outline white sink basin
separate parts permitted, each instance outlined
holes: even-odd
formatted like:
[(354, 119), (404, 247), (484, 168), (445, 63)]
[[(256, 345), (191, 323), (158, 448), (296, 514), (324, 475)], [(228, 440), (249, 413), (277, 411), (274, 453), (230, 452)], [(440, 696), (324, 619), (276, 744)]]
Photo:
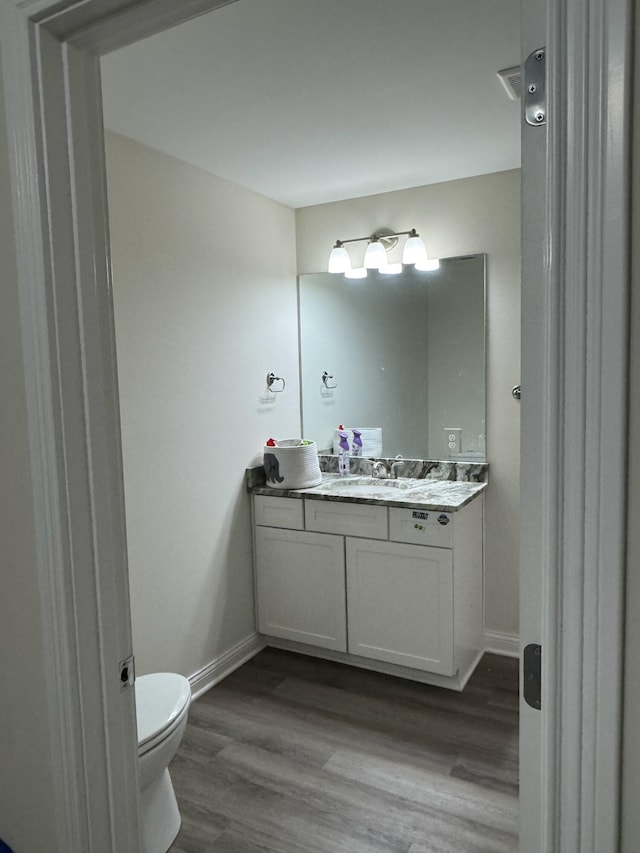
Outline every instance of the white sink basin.
[(361, 494), (370, 494), (382, 492), (388, 490), (395, 490), (406, 491), (419, 488), (423, 488), (426, 484), (424, 480), (407, 478), (389, 479), (381, 479), (370, 477), (347, 476), (321, 485), (322, 491), (339, 492), (357, 492)]

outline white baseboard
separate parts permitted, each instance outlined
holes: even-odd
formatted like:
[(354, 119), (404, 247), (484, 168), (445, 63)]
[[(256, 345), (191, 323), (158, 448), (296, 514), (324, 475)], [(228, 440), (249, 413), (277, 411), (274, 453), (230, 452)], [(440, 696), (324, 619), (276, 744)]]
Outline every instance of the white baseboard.
[(238, 643), (219, 657), (189, 677), (192, 693), (192, 701), (197, 698), (249, 660), (267, 646), (262, 637), (255, 632)]
[(518, 636), (494, 631), (484, 630), (484, 639), (485, 651), (505, 656), (518, 658), (520, 655), (520, 641)]

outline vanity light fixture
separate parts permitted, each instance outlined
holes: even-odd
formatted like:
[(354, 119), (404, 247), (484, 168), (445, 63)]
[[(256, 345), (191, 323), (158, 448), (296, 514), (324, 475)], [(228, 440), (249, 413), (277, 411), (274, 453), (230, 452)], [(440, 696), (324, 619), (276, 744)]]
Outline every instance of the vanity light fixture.
[(328, 265), (328, 273), (345, 273), (351, 269), (351, 264), (349, 255), (346, 249), (342, 247), (342, 243), (338, 240), (331, 252)]
[[(402, 270), (402, 265), (414, 265), (417, 270), (433, 270), (439, 267), (438, 259), (429, 260), (424, 243), (414, 228), (409, 231), (394, 232), (384, 228), (369, 237), (353, 238), (346, 240), (337, 240), (331, 252), (328, 267), (328, 273), (341, 273), (350, 278), (365, 278), (367, 269), (374, 269), (388, 275), (399, 274)], [(350, 258), (343, 244), (364, 241), (368, 243), (363, 262), (364, 266), (352, 270)], [(397, 245), (398, 238), (403, 236), (407, 237), (403, 250), (402, 264), (387, 264), (387, 253)]]
[(425, 245), (423, 241), (416, 232), (414, 228), (405, 243), (403, 251), (403, 256), (402, 260), (403, 264), (414, 265), (427, 261), (427, 253)]
[(387, 263), (387, 254), (384, 244), (378, 239), (372, 239), (369, 243), (366, 249), (364, 257), (364, 267), (368, 269), (379, 269)]

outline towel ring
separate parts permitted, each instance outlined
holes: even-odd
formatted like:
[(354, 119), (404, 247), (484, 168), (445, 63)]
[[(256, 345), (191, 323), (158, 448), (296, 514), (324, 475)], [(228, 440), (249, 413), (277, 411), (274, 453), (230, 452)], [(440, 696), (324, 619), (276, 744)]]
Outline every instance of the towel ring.
[(337, 388), (337, 383), (329, 385), (328, 380), (332, 380), (334, 377), (325, 370), (321, 376), (322, 381), (325, 387), (330, 390)]
[[(285, 390), (286, 384), (284, 379), (275, 375), (273, 372), (269, 372), (266, 377), (266, 381), (267, 387), (272, 393), (280, 393)], [(277, 382), (282, 382), (282, 387), (278, 388), (271, 387)]]

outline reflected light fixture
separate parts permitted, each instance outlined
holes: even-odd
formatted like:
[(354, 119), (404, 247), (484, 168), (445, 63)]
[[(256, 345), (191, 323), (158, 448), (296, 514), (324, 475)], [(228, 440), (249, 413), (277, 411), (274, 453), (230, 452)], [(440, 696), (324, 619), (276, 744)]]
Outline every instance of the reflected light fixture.
[(434, 271), (439, 269), (440, 265), (439, 259), (427, 259), (415, 264), (415, 269), (421, 271)]
[(393, 275), (400, 274), (403, 268), (402, 263), (394, 263), (392, 264), (387, 264), (379, 268), (379, 273), (386, 275)]
[(344, 274), (346, 278), (353, 279), (363, 279), (367, 277), (367, 270), (364, 266), (359, 268), (349, 268)]
[[(366, 278), (367, 269), (373, 269), (387, 275), (399, 274), (402, 270), (402, 265), (414, 265), (417, 270), (426, 271), (438, 269), (440, 262), (436, 259), (429, 260), (424, 242), (414, 228), (409, 231), (394, 232), (383, 228), (369, 237), (353, 238), (346, 240), (337, 240), (329, 256), (328, 272), (342, 274), (350, 278)], [(349, 255), (343, 244), (366, 241), (368, 244), (364, 256), (363, 267), (352, 269)], [(391, 264), (387, 263), (387, 253), (395, 247), (402, 236), (408, 237), (403, 248), (402, 263)]]

